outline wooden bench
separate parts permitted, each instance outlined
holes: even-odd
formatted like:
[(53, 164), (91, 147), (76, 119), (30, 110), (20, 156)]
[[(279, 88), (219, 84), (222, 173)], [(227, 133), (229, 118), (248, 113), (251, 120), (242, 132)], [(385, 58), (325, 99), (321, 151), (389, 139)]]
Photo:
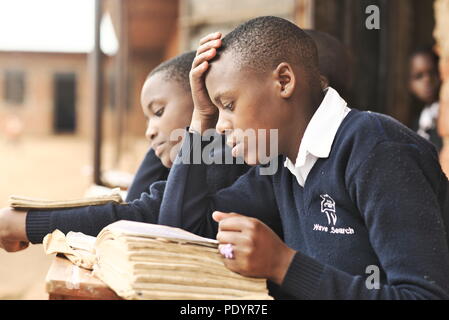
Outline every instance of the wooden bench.
[(93, 276), (91, 271), (79, 267), (73, 264), (66, 258), (58, 255), (54, 258), (46, 277), (46, 290), (49, 295), (49, 300), (121, 300), (121, 298), (114, 293), (107, 285), (97, 278)]

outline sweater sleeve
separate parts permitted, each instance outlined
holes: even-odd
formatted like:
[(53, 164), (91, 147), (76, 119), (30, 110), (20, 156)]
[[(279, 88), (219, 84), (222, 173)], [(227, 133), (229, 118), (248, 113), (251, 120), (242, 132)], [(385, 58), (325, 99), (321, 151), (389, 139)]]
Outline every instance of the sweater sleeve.
[(348, 182), (348, 187), (351, 197), (361, 213), (369, 234), (371, 245), (378, 257), (380, 263), (378, 267), (385, 275), (385, 280), (376, 288), (369, 285), (374, 278), (368, 278), (373, 274), (371, 270), (365, 275), (352, 275), (328, 265), (324, 265), (300, 252), (296, 254), (288, 270), (282, 286), (284, 290), (298, 298), (331, 299), (449, 299), (449, 252), (439, 199), (447, 191), (447, 179), (442, 176), (440, 166), (425, 155), (418, 155), (418, 151), (414, 146), (388, 142), (382, 142), (376, 146), (350, 178)]
[(126, 202), (130, 202), (140, 198), (142, 193), (147, 193), (150, 186), (154, 183), (158, 181), (162, 181), (166, 180), (169, 172), (169, 169), (163, 166), (162, 162), (160, 160), (155, 154), (154, 150), (150, 148), (147, 153), (136, 174), (130, 187), (126, 198)]
[[(187, 132), (184, 140), (180, 155), (172, 168), (167, 181), (167, 185), (159, 216), (159, 223), (181, 228), (205, 237), (215, 238), (218, 230), (218, 225), (212, 218), (213, 211), (231, 212), (256, 217), (274, 230), (278, 235), (282, 234), (281, 224), (273, 189), (271, 177), (259, 175), (259, 167), (253, 167), (229, 186), (218, 190), (212, 186), (210, 176), (223, 176), (223, 172), (219, 173), (220, 170), (229, 170), (226, 166), (215, 161), (206, 161), (208, 153), (203, 151), (214, 142), (202, 141), (200, 135)], [(203, 155), (202, 159), (192, 160), (198, 152)]]
[(158, 219), (159, 211), (165, 187), (165, 181), (161, 181), (152, 184), (149, 189), (149, 193), (143, 193), (139, 199), (126, 204), (121, 204), (111, 203), (104, 205), (45, 211), (41, 210), (30, 210), (27, 215), (26, 222), (26, 228), (27, 236), (31, 243), (41, 243), (45, 235), (58, 229), (64, 233), (71, 231), (81, 232), (95, 237), (106, 226), (116, 221), (123, 220), (127, 220), (150, 223), (156, 223)]

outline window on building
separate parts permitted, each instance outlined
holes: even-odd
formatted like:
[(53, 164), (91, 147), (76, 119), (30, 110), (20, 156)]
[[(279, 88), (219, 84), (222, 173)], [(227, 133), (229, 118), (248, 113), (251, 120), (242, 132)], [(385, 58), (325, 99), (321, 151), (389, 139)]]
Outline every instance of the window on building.
[(54, 78), (54, 129), (56, 133), (74, 133), (76, 130), (77, 121), (76, 114), (76, 102), (77, 82), (75, 73), (55, 73)]
[(22, 71), (12, 70), (8, 70), (5, 74), (5, 82), (4, 80), (5, 85), (4, 92), (5, 96), (4, 97), (6, 102), (17, 104), (21, 104), (24, 102), (25, 92), (25, 73)]

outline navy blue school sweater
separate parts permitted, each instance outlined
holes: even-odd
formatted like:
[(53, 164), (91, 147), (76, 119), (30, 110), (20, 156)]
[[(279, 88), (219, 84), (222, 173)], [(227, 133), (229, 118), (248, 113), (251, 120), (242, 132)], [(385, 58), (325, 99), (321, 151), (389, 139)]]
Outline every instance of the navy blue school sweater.
[[(449, 299), (449, 253), (446, 227), (448, 212), (448, 181), (441, 169), (435, 149), (432, 145), (390, 117), (352, 109), (338, 129), (329, 157), (317, 161), (309, 174), (303, 189), (287, 168), (283, 167), (285, 157), (279, 157), (279, 170), (272, 176), (259, 175), (260, 167), (255, 167), (229, 187), (215, 192), (209, 189), (207, 182), (207, 164), (190, 165), (179, 162), (200, 136), (188, 133), (181, 154), (171, 172), (168, 182), (178, 176), (189, 176), (184, 185), (179, 181), (166, 190), (166, 197), (175, 200), (161, 208), (159, 219), (162, 223), (186, 229), (207, 237), (215, 237), (218, 228), (211, 215), (214, 210), (237, 213), (258, 217), (265, 221), (274, 221), (270, 216), (277, 215), (281, 217), (284, 240), (287, 245), (297, 251), (280, 288), (284, 295), (299, 299)], [(376, 289), (375, 279), (376, 269), (379, 273), (380, 288)]]
[[(128, 195), (129, 204), (122, 204), (110, 203), (105, 205), (53, 210), (30, 210), (27, 215), (26, 222), (26, 228), (27, 236), (31, 243), (41, 243), (45, 235), (57, 229), (65, 233), (71, 231), (82, 232), (88, 235), (96, 236), (104, 227), (116, 221), (127, 220), (150, 223), (159, 223), (159, 211), (163, 203), (170, 203), (170, 198), (164, 201), (164, 191), (166, 187), (166, 180), (162, 180), (168, 169), (164, 168), (158, 159), (151, 150), (145, 158), (133, 182), (134, 196)], [(232, 164), (226, 164), (211, 166), (207, 174), (207, 182), (211, 189), (216, 191), (229, 186), (240, 176), (248, 171), (249, 167), (244, 164), (238, 164), (235, 160)], [(230, 152), (229, 148), (225, 146), (224, 139), (221, 137), (215, 140), (215, 148), (210, 150), (216, 158), (224, 159)], [(179, 174), (173, 181), (179, 181), (184, 182)], [(137, 195), (139, 189), (146, 191)], [(136, 200), (132, 199), (137, 196)]]
[(150, 185), (158, 181), (165, 181), (167, 178), (170, 170), (164, 166), (160, 160), (155, 154), (154, 150), (151, 147), (146, 154), (143, 160), (136, 173), (132, 183), (128, 190), (126, 201), (127, 203), (140, 198), (142, 193), (148, 192)]

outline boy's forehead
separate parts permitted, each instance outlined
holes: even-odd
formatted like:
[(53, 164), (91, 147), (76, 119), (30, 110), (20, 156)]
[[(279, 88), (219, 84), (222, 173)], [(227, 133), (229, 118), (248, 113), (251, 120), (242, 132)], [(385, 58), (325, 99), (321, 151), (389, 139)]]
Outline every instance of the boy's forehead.
[(152, 98), (156, 92), (159, 92), (158, 87), (158, 83), (161, 81), (154, 77), (158, 75), (155, 75), (150, 77), (145, 81), (141, 91), (141, 104), (144, 105), (148, 104), (149, 102)]
[(181, 86), (175, 81), (167, 81), (162, 74), (156, 73), (158, 74), (153, 75), (146, 80), (142, 88), (141, 95), (141, 104), (145, 106), (149, 104), (151, 101), (160, 99), (168, 97), (174, 93), (180, 94)]
[(207, 73), (205, 79), (207, 89), (213, 90), (226, 87), (233, 87), (238, 84), (241, 80), (245, 78), (246, 71), (242, 67), (241, 69), (239, 65), (233, 57), (232, 54), (227, 54), (220, 56), (220, 58), (211, 62)]
[(182, 87), (178, 80), (172, 79), (167, 79), (163, 73), (157, 73), (146, 79), (146, 80), (142, 88), (142, 95), (151, 95), (163, 93), (167, 92), (169, 93), (173, 91), (181, 91)]

